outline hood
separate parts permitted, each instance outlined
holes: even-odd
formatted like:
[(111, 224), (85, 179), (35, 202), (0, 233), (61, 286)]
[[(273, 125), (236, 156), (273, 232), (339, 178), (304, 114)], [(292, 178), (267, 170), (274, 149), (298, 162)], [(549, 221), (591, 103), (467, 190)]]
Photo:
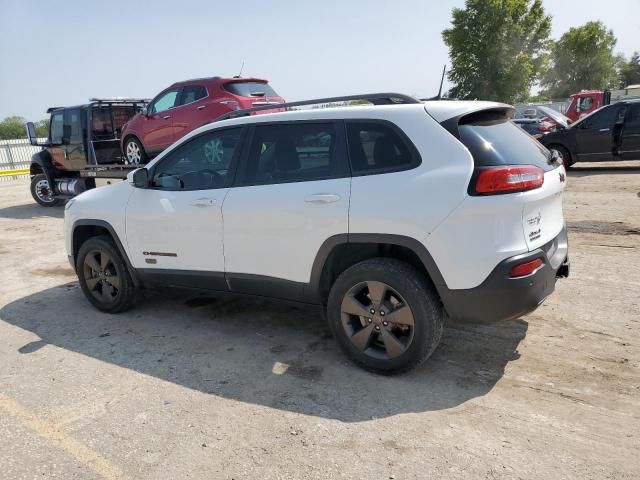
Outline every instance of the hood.
[(568, 128), (571, 121), (570, 119), (556, 110), (548, 107), (542, 106), (535, 107), (542, 112), (547, 116), (560, 125), (565, 128)]

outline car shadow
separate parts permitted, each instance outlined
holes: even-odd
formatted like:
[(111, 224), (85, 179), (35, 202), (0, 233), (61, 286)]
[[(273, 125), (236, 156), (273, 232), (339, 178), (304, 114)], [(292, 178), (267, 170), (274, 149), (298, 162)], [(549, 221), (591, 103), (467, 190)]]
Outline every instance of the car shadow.
[(582, 164), (578, 164), (567, 170), (568, 175), (571, 177), (582, 177), (596, 175), (617, 175), (640, 174), (640, 163), (636, 166), (608, 164), (601, 164), (598, 166), (582, 166)]
[(370, 373), (350, 364), (339, 350), (317, 308), (277, 303), (259, 299), (222, 296), (208, 296), (177, 290), (148, 291), (135, 310), (115, 316), (98, 312), (85, 301), (77, 281), (39, 292), (17, 300), (0, 309), (0, 319), (37, 335), (39, 339), (19, 347), (20, 354), (38, 355), (42, 348), (51, 345), (209, 394), (288, 411), (349, 422), (355, 422), (407, 413), (451, 408), (488, 393), (502, 376), (508, 363), (519, 358), (518, 344), (526, 335), (528, 324), (522, 320), (486, 325), (454, 325), (447, 328), (440, 346), (429, 360), (419, 368), (406, 374), (386, 377)]
[(63, 205), (51, 207), (44, 207), (34, 203), (32, 204), (17, 205), (0, 208), (0, 218), (17, 219), (53, 218), (63, 218), (64, 214), (64, 207)]

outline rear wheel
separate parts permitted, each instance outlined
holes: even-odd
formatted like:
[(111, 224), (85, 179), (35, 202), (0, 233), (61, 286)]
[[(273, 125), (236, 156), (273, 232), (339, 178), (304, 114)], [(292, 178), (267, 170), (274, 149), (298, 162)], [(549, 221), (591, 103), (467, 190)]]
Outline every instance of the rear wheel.
[(110, 313), (117, 313), (127, 310), (135, 303), (136, 289), (126, 265), (116, 247), (108, 237), (93, 237), (81, 245), (77, 258), (76, 269), (81, 287), (88, 300), (99, 310)]
[(572, 159), (570, 152), (564, 147), (560, 145), (553, 145), (549, 147), (549, 151), (551, 152), (552, 156), (556, 156), (561, 159), (563, 164), (565, 168), (569, 168), (574, 165), (575, 162)]
[(434, 351), (442, 336), (444, 320), (443, 310), (436, 293), (420, 273), (408, 264), (394, 259), (377, 258), (358, 263), (341, 274), (332, 287), (328, 301), (327, 312), (329, 324), (343, 351), (357, 364), (369, 370), (381, 373), (395, 373), (410, 370), (425, 361)]
[(30, 191), (35, 201), (42, 206), (49, 207), (60, 204), (61, 200), (55, 198), (53, 190), (49, 184), (47, 177), (41, 173), (34, 176), (31, 180)]
[(138, 139), (134, 137), (129, 137), (125, 142), (124, 146), (125, 162), (128, 164), (136, 165), (143, 164), (147, 163), (148, 158), (146, 154), (142, 145)]

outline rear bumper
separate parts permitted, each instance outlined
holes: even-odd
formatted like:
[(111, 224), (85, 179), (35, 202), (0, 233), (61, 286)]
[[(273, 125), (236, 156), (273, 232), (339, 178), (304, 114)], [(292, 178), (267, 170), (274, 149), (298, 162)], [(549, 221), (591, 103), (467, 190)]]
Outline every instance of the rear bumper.
[[(557, 278), (569, 276), (568, 240), (565, 226), (555, 238), (540, 248), (527, 253), (508, 258), (497, 265), (481, 285), (470, 289), (448, 290), (440, 293), (448, 316), (457, 320), (486, 323), (514, 319), (533, 311), (554, 291)], [(511, 278), (508, 274), (514, 265), (533, 260), (540, 257), (545, 264), (527, 277)]]

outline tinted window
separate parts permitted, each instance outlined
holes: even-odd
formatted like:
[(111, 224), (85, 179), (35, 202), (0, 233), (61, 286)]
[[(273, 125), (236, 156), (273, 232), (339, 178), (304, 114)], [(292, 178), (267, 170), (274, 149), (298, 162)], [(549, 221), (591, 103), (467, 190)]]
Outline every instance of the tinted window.
[(171, 90), (164, 93), (154, 101), (151, 111), (153, 113), (158, 113), (169, 109), (175, 106), (176, 100), (178, 93), (178, 89), (174, 90)]
[(239, 82), (235, 83), (229, 83), (224, 85), (224, 89), (236, 95), (247, 97), (273, 97), (278, 95), (267, 83), (253, 82)]
[(628, 120), (628, 122), (640, 122), (640, 103), (636, 104), (632, 104), (630, 108), (631, 108)]
[(62, 140), (63, 134), (63, 112), (55, 113), (51, 116), (50, 134), (51, 138), (51, 142), (54, 144), (60, 144)]
[(154, 169), (152, 187), (168, 190), (199, 190), (221, 188), (228, 185), (229, 168), (239, 143), (241, 128), (210, 132), (199, 136), (185, 143), (169, 154)]
[(82, 138), (82, 134), (81, 113), (79, 109), (75, 110), (66, 110), (64, 115), (63, 136), (66, 139), (72, 139), (77, 141)]
[(305, 180), (313, 180), (338, 177), (343, 171), (335, 152), (336, 148), (336, 129), (334, 124), (301, 123), (297, 124), (265, 125), (256, 127), (249, 155), (245, 184), (257, 184), (280, 183)]
[(390, 126), (382, 123), (372, 122), (347, 122), (347, 135), (351, 164), (354, 174), (363, 173), (371, 173), (377, 171), (400, 170), (411, 168), (420, 163), (417, 157), (409, 148), (406, 141)]
[(196, 101), (207, 96), (207, 92), (204, 86), (188, 86), (183, 88), (181, 96), (180, 105), (183, 105), (195, 102)]
[(98, 138), (111, 138), (113, 135), (113, 126), (111, 118), (111, 112), (109, 108), (99, 108), (93, 109), (92, 116), (92, 125), (91, 125), (93, 137)]
[(462, 119), (458, 127), (460, 139), (473, 156), (476, 167), (503, 165), (535, 165), (547, 170), (556, 168), (549, 164), (550, 154), (541, 144), (499, 112), (481, 112), (467, 116)]
[(581, 128), (583, 123), (587, 128), (591, 129), (610, 128), (614, 126), (619, 112), (619, 106), (609, 106), (603, 108), (584, 118), (580, 123)]

